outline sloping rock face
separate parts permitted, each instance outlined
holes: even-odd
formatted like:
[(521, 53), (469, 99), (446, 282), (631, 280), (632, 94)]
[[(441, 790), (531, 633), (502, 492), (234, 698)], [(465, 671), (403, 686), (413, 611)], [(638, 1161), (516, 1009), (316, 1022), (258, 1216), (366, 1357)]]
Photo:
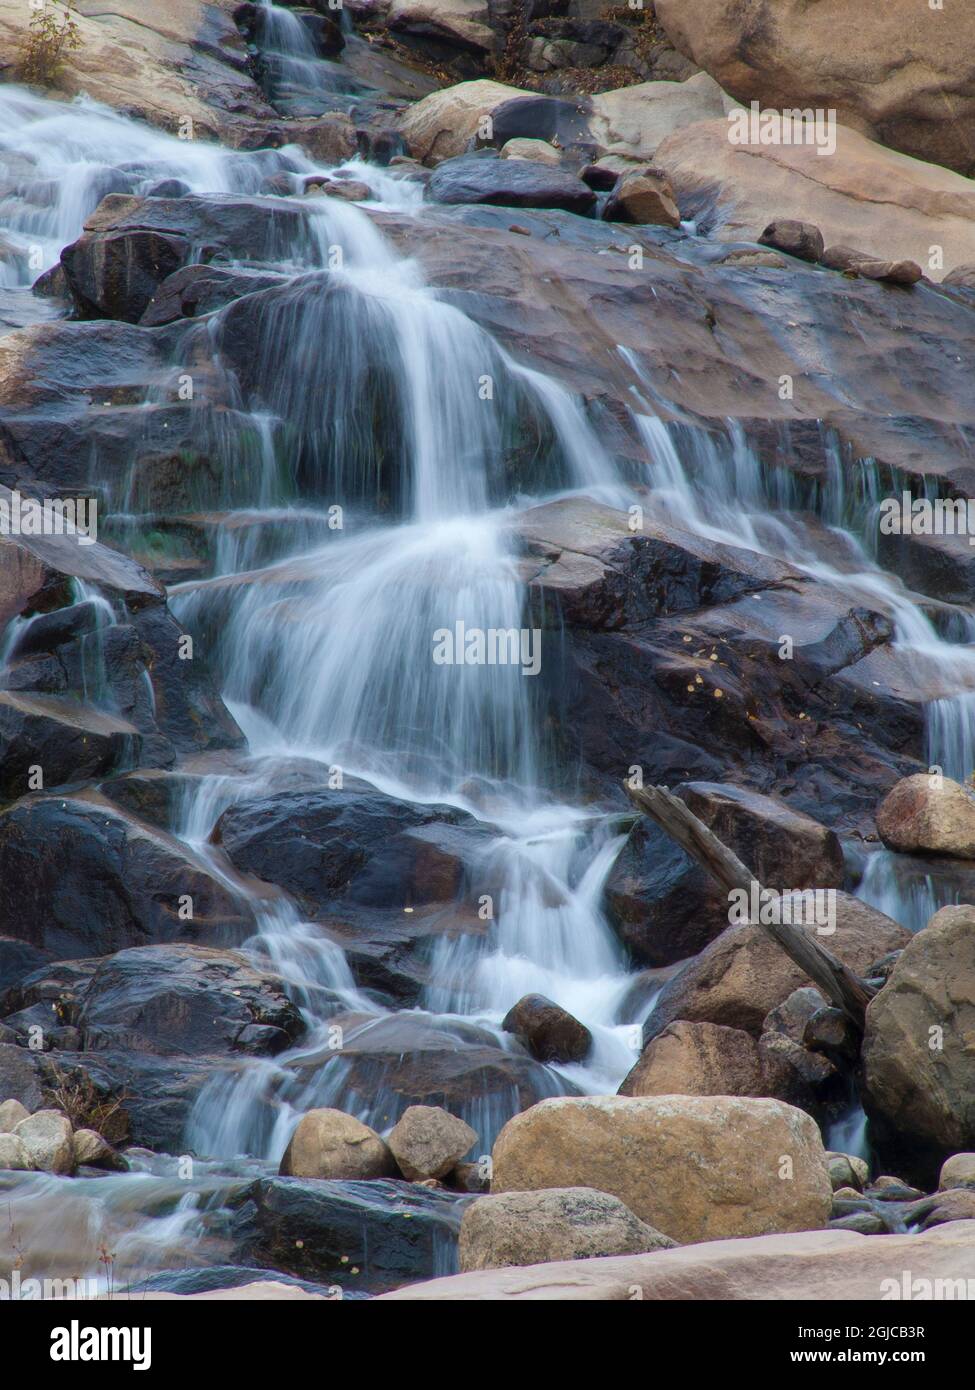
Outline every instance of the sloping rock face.
[[(836, 152), (822, 157), (813, 144), (748, 145), (731, 143), (728, 120), (698, 122), (677, 131), (659, 145), (654, 160), (669, 174), (684, 216), (694, 216), (724, 241), (757, 241), (767, 225), (782, 216), (819, 226), (827, 247), (844, 243), (880, 259), (916, 261), (931, 278), (939, 281), (947, 271), (975, 259), (975, 189), (967, 177), (898, 153), (843, 125), (836, 127)], [(885, 209), (882, 224), (877, 221), (876, 208), (881, 201)], [(943, 249), (941, 259), (932, 259), (932, 245)]]
[(252, 910), (180, 842), (106, 806), (63, 797), (34, 796), (15, 802), (0, 813), (0, 918), (6, 932), (64, 960), (98, 955), (132, 946), (182, 940), (212, 944), (241, 942), (253, 929)]
[(968, 1290), (975, 1247), (975, 1220), (951, 1222), (923, 1235), (891, 1235), (878, 1242), (849, 1231), (817, 1231), (711, 1242), (640, 1256), (566, 1262), (515, 1269), (479, 1271), (400, 1289), (384, 1296), (389, 1300), (410, 1301), (523, 1299), (569, 1301), (624, 1301), (633, 1298), (636, 1287), (644, 1300), (864, 1300), (871, 1301), (932, 1299), (937, 1287)]
[[(256, 123), (272, 121), (275, 116), (249, 71), (247, 50), (232, 17), (234, 5), (200, 0), (173, 0), (146, 6), (138, 0), (112, 0), (108, 5), (82, 0), (71, 8), (81, 44), (64, 55), (58, 88), (70, 97), (81, 93), (175, 133), (249, 143), (260, 138)], [(0, 49), (9, 60), (22, 51), (34, 11), (16, 0), (0, 0)]]
[(278, 1177), (256, 1181), (233, 1196), (233, 1231), (238, 1262), (278, 1270), (328, 1285), (350, 1296), (382, 1293), (408, 1281), (428, 1276), (439, 1267), (456, 1268), (453, 1252), (462, 1212), (467, 1200), (454, 1194), (430, 1191), (400, 1181), (376, 1180), (365, 1182)]
[(975, 1145), (975, 1053), (970, 1042), (975, 1021), (975, 909), (964, 906), (942, 908), (904, 950), (886, 983), (869, 1006), (863, 1050), (864, 1103), (888, 1151), (934, 1175), (944, 1157)]
[[(78, 532), (50, 535), (0, 537), (0, 622), (18, 622), (5, 659), (0, 706), (0, 793), (9, 801), (31, 790), (44, 790), (144, 764), (171, 764), (180, 753), (239, 746), (243, 738), (221, 702), (204, 661), (169, 611), (161, 586), (133, 560)], [(10, 509), (14, 495), (0, 486), (0, 502)]]
[(709, 73), (736, 99), (778, 109), (815, 107), (836, 109), (841, 121), (904, 153), (969, 174), (975, 171), (975, 81), (969, 56), (975, 43), (975, 16), (966, 6), (949, 9), (896, 0), (859, 13), (841, 0), (820, 0), (813, 6), (798, 0), (656, 0), (655, 15), (677, 48)]

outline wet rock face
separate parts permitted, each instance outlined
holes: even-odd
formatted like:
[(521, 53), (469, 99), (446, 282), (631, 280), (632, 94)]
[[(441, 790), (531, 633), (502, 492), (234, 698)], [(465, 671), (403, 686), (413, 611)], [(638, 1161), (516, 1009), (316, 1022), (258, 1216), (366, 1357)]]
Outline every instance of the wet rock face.
[(323, 1087), (335, 1106), (356, 1109), (359, 1097), (369, 1096), (384, 1125), (393, 1123), (411, 1106), (436, 1106), (466, 1121), (477, 1131), (482, 1153), (486, 1152), (503, 1119), (513, 1109), (523, 1110), (545, 1096), (572, 1093), (577, 1088), (531, 1058), (498, 1046), (494, 1033), (464, 1020), (436, 1026), (407, 1012), (369, 1022), (362, 1016), (335, 1015), (333, 1023), (344, 1031), (341, 1054), (329, 1053), (296, 1063), (298, 1078), (308, 1095)]
[(250, 911), (178, 843), (107, 807), (64, 798), (39, 798), (19, 801), (0, 814), (0, 919), (9, 933), (64, 960), (103, 954), (150, 942), (189, 941), (240, 942), (254, 930)]
[(452, 1259), (463, 1206), (469, 1199), (396, 1181), (328, 1182), (283, 1177), (259, 1180), (236, 1196), (234, 1226), (237, 1262), (280, 1270), (340, 1288), (345, 1296), (379, 1293), (436, 1273)]
[(297, 1007), (288, 999), (282, 978), (258, 968), (236, 953), (193, 945), (165, 945), (122, 950), (99, 964), (86, 988), (80, 993), (74, 1018), (87, 1049), (110, 1049), (125, 1045), (144, 1053), (209, 1055), (229, 1051), (254, 1054), (278, 1052), (299, 1040), (305, 1029)]
[[(0, 792), (10, 801), (30, 790), (49, 789), (146, 763), (172, 763), (180, 752), (238, 745), (243, 739), (218, 696), (204, 661), (194, 658), (191, 644), (168, 610), (160, 586), (133, 561), (98, 542), (83, 545), (75, 534), (0, 539), (0, 612), (20, 622), (6, 658), (0, 702), (0, 748), (3, 752)], [(76, 599), (81, 584), (107, 603)]]
[(475, 859), (481, 835), (449, 822), (465, 819), (445, 808), (418, 806), (387, 796), (362, 783), (334, 791), (278, 794), (230, 806), (217, 823), (213, 837), (240, 871), (278, 884), (317, 914), (341, 904), (363, 909), (412, 908), (414, 904), (453, 901), (461, 891), (465, 876), (464, 859)]

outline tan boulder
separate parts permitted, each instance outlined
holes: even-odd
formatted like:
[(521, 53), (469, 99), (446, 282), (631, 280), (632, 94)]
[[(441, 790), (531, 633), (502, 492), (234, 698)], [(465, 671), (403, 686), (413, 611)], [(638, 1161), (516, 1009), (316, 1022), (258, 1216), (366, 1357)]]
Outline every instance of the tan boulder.
[(680, 224), (680, 215), (669, 180), (664, 172), (649, 166), (624, 173), (604, 209), (605, 220), (650, 225), (660, 225), (675, 228)]
[(415, 32), (491, 52), (496, 47), (496, 37), (489, 24), (490, 12), (487, 0), (393, 0), (386, 17), (387, 27), (394, 32)]
[(945, 1155), (975, 1147), (975, 906), (948, 906), (936, 913), (925, 929), (914, 936), (894, 966), (889, 979), (868, 1006), (863, 1047), (863, 1102), (869, 1116), (878, 1119), (886, 1132), (904, 1137), (905, 1142)]
[[(727, 928), (665, 985), (645, 1025), (648, 1039), (656, 1036), (676, 1020), (710, 1022), (760, 1035), (766, 1015), (796, 990), (811, 983), (761, 926), (749, 923)], [(903, 948), (912, 939), (909, 931), (882, 913), (850, 895), (836, 891), (836, 932), (817, 939), (861, 976), (886, 953)]]
[(577, 1187), (534, 1191), (515, 1191), (482, 1197), (465, 1208), (459, 1236), (459, 1255), (461, 1271), (645, 1252), (673, 1247), (676, 1243), (639, 1220), (625, 1204), (612, 1195), (589, 1188)]
[(975, 45), (975, 8), (948, 3), (941, 10), (915, 0), (884, 0), (884, 4), (852, 5), (846, 0), (723, 0), (656, 0), (656, 18), (678, 50), (708, 72), (736, 99), (778, 109), (821, 108), (837, 110), (841, 121), (900, 151), (968, 173), (975, 172), (975, 75), (971, 58)]
[(15, 1099), (10, 1099), (0, 1103), (0, 1133), (12, 1133), (20, 1122), (28, 1117), (30, 1112), (21, 1102)]
[(827, 268), (838, 270), (848, 275), (858, 275), (868, 278), (908, 286), (916, 283), (924, 276), (921, 267), (912, 261), (883, 261), (850, 247), (839, 245), (826, 248), (819, 258), (820, 264)]
[(388, 1146), (373, 1130), (353, 1117), (335, 1109), (321, 1108), (306, 1112), (299, 1122), (283, 1156), (279, 1170), (281, 1175), (307, 1178), (366, 1179), (394, 1176), (396, 1169)]
[(818, 1127), (808, 1114), (775, 1100), (670, 1095), (659, 1097), (593, 1097), (548, 1099), (513, 1117), (503, 1128), (493, 1149), (492, 1193), (583, 1185), (616, 1195), (641, 1220), (681, 1242), (823, 1227), (829, 1217), (832, 1191)]
[(927, 774), (921, 773), (903, 779), (894, 786), (882, 803), (876, 815), (877, 830), (887, 848), (904, 853), (929, 853), (975, 860), (975, 797), (971, 790), (946, 777), (936, 782)]
[(484, 122), (500, 105), (516, 97), (531, 95), (524, 90), (487, 79), (480, 79), (461, 83), (430, 94), (406, 109), (400, 119), (399, 128), (414, 158), (431, 163), (463, 154), (471, 141), (484, 129)]
[(355, 128), (349, 116), (343, 112), (328, 112), (318, 118), (303, 125), (294, 137), (295, 141), (311, 158), (329, 166), (341, 164), (355, 155), (357, 147)]
[(0, 1132), (0, 1171), (31, 1171), (35, 1167), (29, 1151), (21, 1138), (11, 1132)]
[(869, 1182), (869, 1164), (859, 1156), (833, 1151), (827, 1151), (826, 1158), (834, 1193), (850, 1190), (857, 1196)]
[[(686, 125), (719, 117), (733, 105), (713, 80), (701, 72), (683, 82), (652, 81), (576, 100), (579, 134), (587, 134), (597, 153), (645, 163), (652, 158), (658, 145), (669, 135)], [(434, 92), (409, 107), (400, 118), (399, 127), (414, 157), (429, 164), (464, 153), (475, 136), (480, 143), (491, 143), (490, 122), (485, 123), (501, 106), (518, 98), (528, 98), (537, 103), (545, 99), (538, 94), (487, 79), (476, 79)]]
[(507, 141), (500, 151), (500, 158), (522, 159), (537, 162), (553, 167), (559, 166), (561, 162), (559, 151), (547, 141), (533, 138), (514, 138)]
[(975, 1188), (975, 1153), (957, 1153), (948, 1158), (942, 1166), (940, 1173), (938, 1186), (940, 1190), (959, 1188)]
[(743, 1031), (709, 1023), (680, 1021), (670, 1025), (645, 1047), (638, 1061), (622, 1082), (618, 1093), (625, 1096), (696, 1095), (762, 1096), (769, 1094), (766, 1068), (757, 1040)]
[(938, 1227), (924, 1234), (888, 1235), (881, 1240), (842, 1230), (815, 1231), (706, 1242), (650, 1254), (478, 1271), (412, 1285), (381, 1296), (380, 1301), (502, 1300), (555, 1301), (722, 1301), (737, 1300), (793, 1302), (923, 1300), (971, 1297), (975, 1292), (975, 1221), (959, 1221)]
[(53, 1110), (40, 1110), (20, 1121), (13, 1134), (23, 1143), (34, 1169), (55, 1174), (71, 1174), (75, 1166), (71, 1123), (61, 1112)]
[(409, 1106), (388, 1136), (389, 1148), (401, 1172), (410, 1181), (441, 1178), (451, 1171), (477, 1141), (477, 1133), (462, 1120), (438, 1106)]
[(591, 137), (603, 155), (614, 155), (641, 162), (653, 158), (656, 148), (675, 131), (697, 122), (723, 117), (734, 104), (711, 77), (702, 71), (682, 82), (652, 81), (601, 93), (591, 97), (588, 121)]
[[(935, 280), (957, 265), (975, 261), (975, 183), (954, 172), (897, 153), (846, 127), (836, 127), (836, 153), (824, 158), (812, 145), (739, 146), (730, 142), (728, 119), (700, 122), (677, 130), (658, 147), (653, 161), (669, 173), (680, 205), (694, 204), (716, 220), (714, 235), (724, 241), (758, 241), (766, 225), (782, 218), (818, 225), (828, 246), (839, 244), (861, 248), (867, 256), (886, 261), (914, 260)], [(931, 263), (930, 247), (943, 248), (943, 266)], [(883, 206), (883, 218), (877, 218), (877, 205)]]
[(75, 1131), (73, 1135), (73, 1146), (76, 1165), (94, 1167), (126, 1172), (128, 1166), (126, 1160), (120, 1156), (101, 1134), (88, 1128), (83, 1128)]
[(918, 1223), (921, 1230), (926, 1230), (952, 1222), (975, 1220), (975, 1191), (970, 1188), (955, 1188), (941, 1191), (916, 1203), (904, 1212), (905, 1221), (911, 1225)]

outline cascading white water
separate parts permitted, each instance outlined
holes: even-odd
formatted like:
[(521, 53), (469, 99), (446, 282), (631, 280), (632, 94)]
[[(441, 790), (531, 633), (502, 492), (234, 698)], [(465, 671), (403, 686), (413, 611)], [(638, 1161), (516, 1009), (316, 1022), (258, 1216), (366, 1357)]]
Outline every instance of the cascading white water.
[[(558, 385), (512, 362), (481, 329), (426, 288), (415, 266), (395, 256), (360, 213), (342, 205), (312, 211), (323, 250), (349, 245), (336, 270), (296, 279), (293, 292), (263, 313), (255, 379), (260, 406), (297, 436), (326, 500), (382, 486), (382, 480), (348, 465), (374, 448), (357, 398), (380, 375), (400, 457), (400, 504), (411, 520), (392, 526), (364, 525), (253, 573), (221, 575), (172, 590), (174, 609), (188, 624), (206, 626), (219, 611), (227, 679), (226, 695), (256, 754), (302, 756), (363, 776), (400, 796), (445, 801), (482, 815), (471, 785), (491, 785), (491, 820), (503, 827), (483, 870), (497, 886), (498, 922), (487, 947), (434, 968), (437, 979), (470, 975), (464, 990), (432, 989), (426, 1002), (437, 1027), (462, 1013), (511, 1046), (497, 1028), (506, 1010), (530, 987), (553, 993), (591, 1028), (597, 1042), (588, 1068), (566, 1069), (593, 1089), (614, 1088), (636, 1054), (634, 1029), (616, 1024), (615, 1010), (628, 985), (625, 962), (599, 908), (600, 890), (621, 842), (600, 823), (546, 794), (538, 762), (535, 686), (517, 665), (437, 665), (433, 659), (433, 634), (461, 622), (469, 629), (522, 629), (525, 597), (511, 548), (510, 515), (491, 503), (503, 497), (498, 469), (515, 417), (532, 417), (546, 436), (556, 487), (620, 486), (577, 405)], [(280, 1119), (289, 1077), (322, 1043), (315, 1033), (301, 1049), (228, 1086), (218, 1081), (196, 1108), (191, 1129), (194, 1145), (205, 1151), (281, 1151), (289, 1129)], [(262, 923), (265, 946), (277, 957), (282, 924), (280, 918)], [(278, 1120), (270, 1128), (262, 1108), (271, 1087), (277, 1090)], [(362, 1111), (373, 1121), (390, 1107), (384, 1096)], [(223, 314), (204, 329), (219, 350)], [(288, 1102), (287, 1115), (309, 1103), (307, 1089)], [(331, 351), (316, 356), (315, 345), (327, 335)], [(492, 1132), (508, 1114), (492, 1113)], [(340, 1058), (330, 1064), (341, 1085)]]
[[(363, 212), (334, 200), (302, 201), (308, 234), (278, 268), (292, 276), (290, 295), (268, 312), (251, 387), (239, 391), (240, 411), (257, 438), (254, 490), (232, 500), (217, 537), (213, 578), (175, 588), (172, 606), (188, 624), (223, 628), (217, 655), (228, 701), (248, 736), (252, 763), (243, 774), (206, 778), (187, 806), (182, 836), (234, 892), (248, 892), (208, 842), (214, 823), (227, 806), (268, 789), (281, 759), (305, 758), (361, 776), (403, 798), (450, 803), (489, 826), (489, 841), (479, 868), (494, 900), (495, 920), (487, 936), (440, 943), (420, 1011), (432, 1030), (513, 1046), (498, 1026), (508, 1007), (527, 991), (546, 993), (590, 1026), (596, 1046), (586, 1065), (553, 1069), (551, 1089), (575, 1082), (590, 1092), (614, 1091), (639, 1049), (639, 1030), (619, 1022), (631, 976), (601, 910), (602, 889), (621, 842), (614, 819), (562, 801), (544, 785), (534, 682), (516, 667), (436, 666), (430, 648), (437, 628), (521, 628), (527, 621), (516, 563), (501, 459), (519, 422), (536, 430), (539, 497), (577, 489), (622, 504), (629, 496), (620, 471), (604, 454), (578, 403), (555, 382), (512, 361), (482, 330), (427, 288), (416, 267), (395, 254)], [(197, 192), (256, 193), (269, 173), (311, 171), (314, 165), (297, 150), (233, 153), (152, 132), (89, 102), (62, 105), (0, 87), (0, 158), (12, 173), (0, 195), (0, 230), (25, 253), (40, 245), (42, 266), (21, 255), (5, 263), (12, 282), (26, 284), (70, 242), (106, 191), (143, 192), (161, 179), (178, 179)], [(254, 901), (258, 949), (285, 975), (310, 1027), (304, 1044), (272, 1061), (248, 1060), (215, 1081), (196, 1107), (186, 1141), (199, 1153), (279, 1156), (301, 1108), (334, 1100), (383, 1126), (390, 1096), (352, 1096), (327, 1041), (329, 1016), (339, 1010), (352, 1019), (348, 1038), (383, 1030), (391, 1018), (356, 989), (343, 953), (280, 894)], [(775, 514), (755, 457), (733, 428), (729, 450), (720, 452), (702, 432), (687, 458), (663, 420), (642, 412), (637, 418), (650, 462), (651, 504), (685, 530), (762, 552), (891, 614), (902, 650), (951, 671), (947, 686), (975, 683), (971, 653), (941, 638), (922, 607), (872, 561), (850, 532), (834, 532), (837, 554), (827, 554), (787, 516)], [(946, 695), (929, 719), (930, 757), (956, 777), (970, 772), (969, 695)], [(472, 1098), (468, 1115), (486, 1145), (518, 1098)], [(352, 164), (385, 202), (416, 211), (420, 192), (387, 174)], [(371, 391), (380, 380), (394, 461), (383, 474), (375, 459)], [(282, 426), (300, 455), (307, 495), (280, 496)], [(308, 39), (300, 19), (270, 16), (280, 55), (307, 61), (287, 44)], [(201, 353), (219, 357), (228, 311), (219, 311), (194, 330)], [(344, 529), (331, 530), (328, 507), (352, 493)], [(278, 534), (269, 556), (257, 518)], [(829, 519), (841, 526), (845, 504), (840, 496)], [(336, 244), (344, 250), (341, 265), (329, 265)], [(216, 452), (240, 443), (231, 431)]]

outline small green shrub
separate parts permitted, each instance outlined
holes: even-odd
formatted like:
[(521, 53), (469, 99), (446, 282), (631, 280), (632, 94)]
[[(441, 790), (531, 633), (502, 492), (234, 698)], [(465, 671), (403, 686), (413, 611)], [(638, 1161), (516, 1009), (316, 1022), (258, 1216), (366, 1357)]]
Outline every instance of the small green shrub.
[(28, 34), (20, 66), (20, 75), (23, 81), (31, 85), (51, 87), (57, 79), (66, 53), (78, 49), (82, 42), (78, 25), (68, 4), (59, 3), (59, 0), (45, 0), (44, 7), (35, 13), (29, 24)]

